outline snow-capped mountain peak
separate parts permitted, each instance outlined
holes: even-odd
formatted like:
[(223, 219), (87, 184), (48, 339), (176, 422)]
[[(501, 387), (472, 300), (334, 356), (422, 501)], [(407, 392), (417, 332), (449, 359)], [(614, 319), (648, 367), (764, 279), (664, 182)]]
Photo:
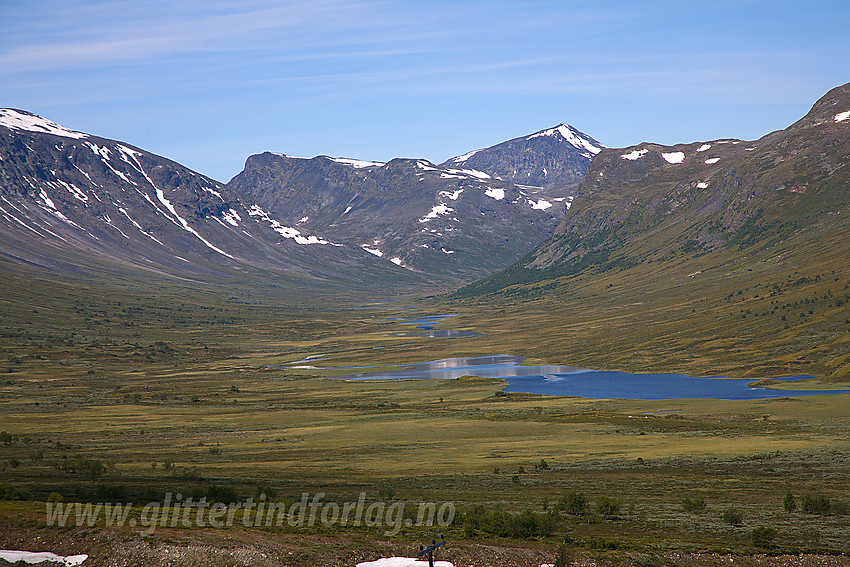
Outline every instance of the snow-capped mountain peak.
[[(445, 168), (459, 167), (483, 172), (494, 178), (525, 186), (540, 188), (563, 186), (567, 184), (576, 185), (583, 178), (592, 159), (607, 147), (572, 126), (563, 123), (556, 126), (528, 135), (520, 137), (486, 148), (475, 150), (450, 159), (439, 166)], [(561, 197), (566, 196), (559, 193), (550, 197)]]
[(89, 135), (72, 130), (34, 114), (16, 109), (5, 108), (0, 110), (0, 126), (4, 126), (16, 130), (50, 134), (75, 139), (87, 138)]
[(530, 140), (537, 137), (546, 136), (559, 136), (579, 150), (585, 150), (595, 155), (602, 151), (606, 146), (602, 145), (586, 136), (572, 126), (563, 123), (555, 127), (527, 136), (526, 140)]

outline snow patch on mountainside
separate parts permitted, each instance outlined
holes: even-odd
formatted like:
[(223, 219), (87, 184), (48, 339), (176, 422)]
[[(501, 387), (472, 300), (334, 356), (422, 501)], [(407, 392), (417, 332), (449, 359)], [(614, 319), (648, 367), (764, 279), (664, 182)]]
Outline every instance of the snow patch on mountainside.
[(66, 188), (71, 195), (78, 200), (82, 201), (87, 207), (87, 202), (89, 198), (82, 190), (75, 185), (71, 183), (67, 183), (61, 180), (57, 180), (59, 184)]
[(128, 164), (137, 169), (153, 188), (154, 188), (157, 198), (177, 220), (179, 224), (182, 228), (196, 237), (205, 245), (212, 250), (229, 258), (234, 259), (231, 255), (211, 243), (202, 236), (182, 217), (177, 212), (171, 201), (167, 199), (163, 190), (155, 185), (153, 181), (144, 170), (137, 158), (140, 154), (123, 146), (119, 145), (119, 149), (122, 153), (122, 157)]
[(424, 223), (436, 218), (441, 215), (445, 215), (455, 210), (451, 208), (444, 203), (439, 204), (434, 206), (430, 212), (426, 214), (423, 218), (419, 219), (419, 223)]
[(224, 221), (231, 225), (235, 227), (238, 226), (238, 222), (241, 221), (241, 217), (239, 215), (235, 210), (231, 208), (228, 212), (223, 213), (222, 217)]
[(445, 197), (451, 200), (457, 200), (462, 192), (463, 192), (463, 189), (459, 189), (453, 192), (443, 191), (442, 190), (439, 194), (440, 196)]
[(683, 162), (685, 155), (683, 152), (672, 152), (668, 153), (662, 153), (662, 157), (670, 164), (678, 164)]
[(529, 200), (528, 202), (532, 205), (532, 209), (541, 210), (545, 210), (551, 207), (552, 203), (546, 200), (541, 199), (537, 201)]
[(386, 164), (383, 162), (366, 161), (348, 158), (328, 158), (334, 162), (351, 166), (355, 168), (380, 167)]
[(704, 144), (695, 150), (698, 152), (702, 152), (706, 151), (712, 147), (711, 144)]
[(848, 119), (850, 119), (850, 110), (843, 112), (835, 115), (834, 119), (835, 123), (838, 123)]
[(370, 253), (378, 257), (382, 257), (383, 256), (383, 252), (379, 249), (375, 248), (371, 248), (370, 249), (369, 244), (362, 244), (361, 246), (365, 251)]
[(54, 122), (33, 114), (23, 112), (12, 109), (0, 109), (0, 125), (17, 130), (51, 134), (68, 138), (77, 139), (88, 138), (86, 134), (69, 129)]
[(253, 205), (248, 211), (250, 216), (256, 217), (268, 223), (273, 230), (285, 238), (294, 240), (298, 244), (304, 245), (319, 244), (323, 245), (344, 246), (341, 244), (336, 244), (313, 235), (303, 236), (300, 231), (294, 228), (284, 226), (274, 219), (265, 211), (257, 205)]
[(491, 179), (490, 175), (481, 171), (472, 169), (450, 169), (446, 170), (449, 174), (458, 175), (462, 175), (471, 176), (480, 179)]
[(504, 189), (500, 188), (489, 188), (485, 190), (485, 195), (486, 195), (496, 200), (500, 200), (504, 199), (505, 195)]
[(143, 234), (147, 236), (162, 246), (164, 244), (155, 237), (144, 230), (128, 213), (124, 208), (119, 207), (118, 210)]
[(633, 161), (639, 159), (645, 155), (649, 150), (647, 149), (642, 149), (640, 150), (634, 150), (626, 154), (622, 154), (620, 158)]
[(481, 150), (474, 150), (465, 154), (456, 157), (451, 160), (453, 162), (459, 164), (466, 161)]
[(712, 158), (706, 159), (704, 163), (707, 164), (711, 165), (717, 163), (720, 159), (719, 157), (716, 157)]

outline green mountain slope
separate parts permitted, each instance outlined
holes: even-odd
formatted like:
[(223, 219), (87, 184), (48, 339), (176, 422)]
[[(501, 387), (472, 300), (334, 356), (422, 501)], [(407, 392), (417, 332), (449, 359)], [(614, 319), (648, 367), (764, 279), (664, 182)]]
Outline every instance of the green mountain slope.
[[(698, 359), (730, 362), (713, 366), (712, 372), (771, 376), (798, 372), (794, 361), (803, 358), (818, 376), (847, 376), (850, 263), (850, 189), (850, 84), (829, 91), (801, 121), (753, 142), (721, 140), (668, 147), (645, 143), (629, 148), (603, 151), (595, 158), (569, 212), (549, 239), (507, 270), (459, 290), (452, 298), (477, 304), (521, 302), (507, 310), (533, 321), (546, 331), (526, 328), (525, 341), (531, 355), (569, 359), (570, 363), (606, 364), (635, 370), (673, 367), (700, 373), (709, 371)], [(588, 324), (599, 317), (606, 321), (579, 336), (591, 346), (584, 359), (575, 360), (576, 346), (558, 343), (573, 335), (562, 330), (565, 323)], [(754, 348), (753, 357), (741, 353)]]

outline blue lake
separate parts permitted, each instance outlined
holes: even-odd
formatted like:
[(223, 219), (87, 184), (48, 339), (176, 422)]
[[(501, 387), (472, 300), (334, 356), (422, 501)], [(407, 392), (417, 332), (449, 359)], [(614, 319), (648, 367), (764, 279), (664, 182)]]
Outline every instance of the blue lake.
[[(416, 364), (396, 370), (337, 377), (352, 380), (379, 379), (399, 380), (420, 379), (451, 379), (469, 375), (504, 379), (508, 381), (506, 392), (530, 393), (558, 396), (571, 396), (595, 399), (627, 399), (644, 400), (699, 399), (748, 400), (815, 395), (850, 393), (850, 390), (787, 390), (750, 387), (751, 379), (729, 379), (721, 377), (698, 378), (680, 374), (637, 374), (614, 371), (600, 371), (562, 365), (521, 366), (524, 357), (505, 355), (453, 358)], [(784, 381), (807, 380), (815, 377), (803, 375), (778, 379)]]

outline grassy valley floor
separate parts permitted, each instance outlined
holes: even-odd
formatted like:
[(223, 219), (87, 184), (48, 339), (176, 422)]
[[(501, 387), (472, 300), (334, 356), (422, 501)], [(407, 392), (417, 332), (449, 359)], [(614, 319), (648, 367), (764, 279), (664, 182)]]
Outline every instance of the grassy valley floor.
[[(226, 289), (179, 284), (134, 287), (117, 283), (87, 292), (46, 279), (3, 279), (3, 311), (0, 320), (0, 497), (0, 547), (92, 554), (91, 565), (346, 565), (387, 555), (408, 555), (443, 530), (450, 543), (442, 557), (461, 565), (536, 565), (553, 561), (559, 544), (581, 565), (845, 565), (850, 523), (850, 394), (751, 401), (691, 400), (633, 401), (504, 394), (502, 380), (471, 377), (441, 381), (347, 381), (331, 377), (361, 371), (331, 367), (373, 366), (377, 369), (456, 356), (511, 354), (528, 356), (528, 361), (630, 371), (669, 371), (762, 380), (801, 373), (818, 377), (811, 388), (847, 388), (850, 363), (850, 272), (835, 256), (836, 243), (823, 234), (823, 247), (756, 251), (743, 260), (716, 253), (509, 288), (486, 297), (431, 296), (361, 306), (334, 306), (324, 298), (309, 309), (295, 305), (291, 289), (279, 293), (247, 285)], [(230, 528), (164, 526), (148, 534), (140, 528), (108, 526), (102, 517), (91, 525), (47, 526), (46, 503), (129, 503), (138, 522), (146, 504), (164, 501), (168, 494), (232, 503), (260, 497), (288, 506), (321, 492), (327, 502), (405, 503), (410, 514), (420, 502), (450, 503), (457, 512), (450, 526), (401, 525), (389, 536), (387, 526), (243, 526), (241, 511)], [(410, 313), (457, 314), (438, 327), (478, 331), (480, 338), (437, 339), (402, 336), (414, 326), (386, 320)]]

